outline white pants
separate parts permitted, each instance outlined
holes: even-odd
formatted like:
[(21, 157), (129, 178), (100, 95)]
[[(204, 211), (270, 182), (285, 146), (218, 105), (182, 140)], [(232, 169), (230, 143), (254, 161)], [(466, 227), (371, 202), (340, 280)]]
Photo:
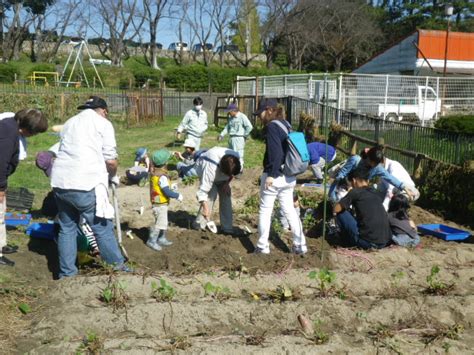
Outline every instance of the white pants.
[(293, 245), (301, 248), (306, 252), (306, 244), (301, 221), (294, 207), (293, 197), (293, 193), (296, 182), (296, 177), (282, 176), (275, 178), (271, 187), (265, 190), (265, 180), (268, 174), (264, 173), (261, 178), (260, 195), (259, 220), (258, 225), (259, 239), (257, 243), (257, 247), (263, 250), (264, 254), (269, 252), (269, 237), (272, 215), (275, 199), (278, 198), (280, 207), (288, 222), (293, 236)]
[(196, 137), (188, 133), (186, 136), (186, 139), (189, 139), (195, 142), (195, 151), (198, 151), (200, 148), (201, 138)]
[(0, 256), (2, 256), (2, 248), (7, 245), (6, 226), (5, 222), (6, 202), (6, 196), (5, 196), (3, 201), (0, 205)]
[[(233, 231), (233, 216), (231, 194), (226, 194), (222, 189), (227, 182), (221, 182), (217, 183), (214, 183), (208, 195), (208, 206), (211, 212), (211, 221), (212, 219), (212, 212), (218, 196), (219, 198), (219, 203), (220, 223), (223, 231), (229, 233)], [(204, 217), (201, 212), (201, 207), (200, 207), (194, 223), (195, 228), (199, 227), (205, 230), (207, 221)]]

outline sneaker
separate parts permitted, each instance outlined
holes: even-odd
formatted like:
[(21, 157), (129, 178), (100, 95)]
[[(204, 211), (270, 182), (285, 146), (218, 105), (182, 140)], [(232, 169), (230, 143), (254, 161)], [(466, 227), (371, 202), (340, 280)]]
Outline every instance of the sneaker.
[(15, 264), (15, 262), (9, 259), (4, 256), (3, 256), (1, 257), (0, 258), (0, 265), (10, 266), (14, 266)]
[(159, 237), (157, 241), (159, 245), (164, 246), (169, 246), (173, 244), (174, 243), (170, 241), (165, 237)]
[(254, 251), (254, 254), (263, 254), (267, 255), (270, 254), (270, 250), (268, 249), (264, 249), (257, 247), (256, 247)]
[(122, 264), (122, 265), (115, 267), (114, 270), (117, 271), (125, 272), (130, 273), (134, 272), (134, 270), (130, 267), (125, 264)]
[(292, 248), (292, 253), (296, 255), (303, 255), (307, 253), (307, 247), (305, 246), (295, 246), (295, 244)]
[(150, 248), (156, 251), (160, 251), (162, 250), (161, 246), (158, 243), (154, 242), (156, 243), (151, 242), (147, 242), (146, 245)]
[(5, 254), (10, 254), (14, 253), (18, 251), (18, 246), (11, 246), (7, 245), (3, 247), (2, 248), (2, 253)]

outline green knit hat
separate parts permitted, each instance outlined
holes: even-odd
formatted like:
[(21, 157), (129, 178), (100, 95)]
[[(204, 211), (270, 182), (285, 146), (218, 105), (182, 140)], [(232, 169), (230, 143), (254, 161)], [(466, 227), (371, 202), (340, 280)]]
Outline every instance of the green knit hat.
[(162, 149), (155, 151), (152, 155), (152, 159), (153, 163), (157, 166), (165, 165), (170, 158), (171, 156), (171, 154), (168, 150), (164, 149)]

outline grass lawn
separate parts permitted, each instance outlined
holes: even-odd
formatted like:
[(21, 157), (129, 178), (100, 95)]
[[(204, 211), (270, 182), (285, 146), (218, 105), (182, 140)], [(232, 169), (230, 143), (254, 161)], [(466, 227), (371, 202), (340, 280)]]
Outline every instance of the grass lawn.
[[(181, 117), (166, 117), (163, 123), (152, 124), (146, 127), (131, 128), (127, 129), (122, 123), (115, 124), (117, 142), (119, 153), (120, 169), (122, 170), (133, 165), (136, 149), (140, 147), (147, 147), (150, 152), (165, 147), (170, 150), (183, 150), (181, 146), (173, 147), (175, 129), (178, 125), (180, 121)], [(36, 167), (35, 162), (35, 157), (37, 152), (47, 149), (58, 141), (58, 137), (50, 132), (28, 138), (28, 158), (20, 162), (16, 172), (9, 179), (9, 187), (26, 187), (36, 194), (35, 206), (41, 202), (43, 196), (49, 191), (50, 187), (49, 181), (41, 170)], [(250, 138), (247, 142), (245, 153), (245, 167), (258, 167), (262, 165), (264, 150), (264, 145), (262, 141)], [(201, 145), (202, 147), (227, 146), (227, 139), (219, 143), (216, 139), (222, 128), (216, 128), (211, 125)]]

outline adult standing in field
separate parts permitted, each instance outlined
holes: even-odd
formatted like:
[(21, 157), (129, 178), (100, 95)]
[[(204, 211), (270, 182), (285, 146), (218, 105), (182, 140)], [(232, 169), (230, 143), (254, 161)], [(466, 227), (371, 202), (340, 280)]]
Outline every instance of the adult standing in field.
[(308, 144), (307, 145), (308, 151), (310, 155), (310, 167), (312, 172), (318, 183), (322, 183), (323, 179), (323, 174), (322, 170), (327, 162), (332, 162), (336, 157), (336, 149), (331, 145), (320, 142), (313, 142)]
[(218, 137), (218, 141), (221, 141), (229, 133), (229, 138), (228, 147), (234, 151), (239, 153), (242, 169), (244, 165), (244, 155), (245, 143), (253, 128), (253, 127), (247, 116), (243, 113), (239, 111), (238, 107), (235, 103), (231, 103), (227, 108), (229, 116), (228, 122)]
[(113, 210), (108, 200), (108, 186), (109, 178), (114, 184), (118, 180), (115, 174), (118, 166), (116, 144), (114, 129), (111, 122), (107, 119), (108, 111), (107, 104), (101, 97), (91, 96), (84, 105), (77, 107), (82, 111), (68, 120), (65, 124), (61, 132), (60, 146), (52, 170), (51, 182), (57, 203), (60, 231), (58, 240), (59, 266), (59, 278), (75, 276), (78, 272), (75, 262), (77, 254), (77, 228), (81, 216), (87, 221), (96, 237), (102, 259), (108, 264), (114, 265), (116, 269), (128, 271), (113, 231)]
[(13, 114), (13, 113), (0, 117), (0, 265), (14, 266), (14, 262), (2, 255), (13, 253), (18, 249), (7, 245), (6, 234), (5, 216), (6, 210), (6, 193), (8, 182), (8, 177), (14, 173), (19, 162), (20, 148), (20, 140), (46, 131), (48, 127), (47, 120), (41, 111), (34, 109), (25, 109)]
[(259, 237), (255, 251), (258, 254), (270, 254), (269, 241), (269, 237), (272, 215), (275, 199), (278, 198), (282, 212), (289, 224), (293, 237), (293, 241), (292, 252), (298, 255), (307, 253), (307, 248), (302, 226), (300, 219), (294, 207), (293, 194), (296, 183), (296, 176), (285, 176), (282, 171), (282, 167), (285, 161), (285, 156), (288, 149), (287, 134), (276, 121), (279, 121), (291, 130), (290, 124), (284, 118), (283, 108), (277, 105), (276, 99), (262, 99), (259, 104), (259, 108), (254, 114), (260, 117), (264, 126), (265, 147), (265, 151), (263, 163), (264, 167), (263, 174), (261, 178), (259, 215), (258, 226)]
[(202, 109), (203, 101), (200, 97), (193, 98), (193, 104), (194, 106), (191, 110), (187, 111), (184, 117), (178, 127), (176, 135), (177, 139), (181, 139), (181, 134), (186, 130), (186, 139), (192, 139), (195, 143), (195, 150), (199, 150), (202, 137), (208, 128), (208, 122), (207, 113)]
[(227, 234), (234, 234), (233, 223), (233, 217), (230, 182), (232, 181), (233, 177), (241, 173), (241, 167), (238, 153), (223, 147), (215, 147), (205, 151), (197, 152), (195, 159), (196, 159), (195, 169), (200, 180), (200, 185), (196, 194), (200, 207), (196, 218), (193, 224), (194, 229), (205, 229), (207, 223), (210, 219), (214, 203), (219, 195), (219, 208), (221, 228), (222, 233)]

